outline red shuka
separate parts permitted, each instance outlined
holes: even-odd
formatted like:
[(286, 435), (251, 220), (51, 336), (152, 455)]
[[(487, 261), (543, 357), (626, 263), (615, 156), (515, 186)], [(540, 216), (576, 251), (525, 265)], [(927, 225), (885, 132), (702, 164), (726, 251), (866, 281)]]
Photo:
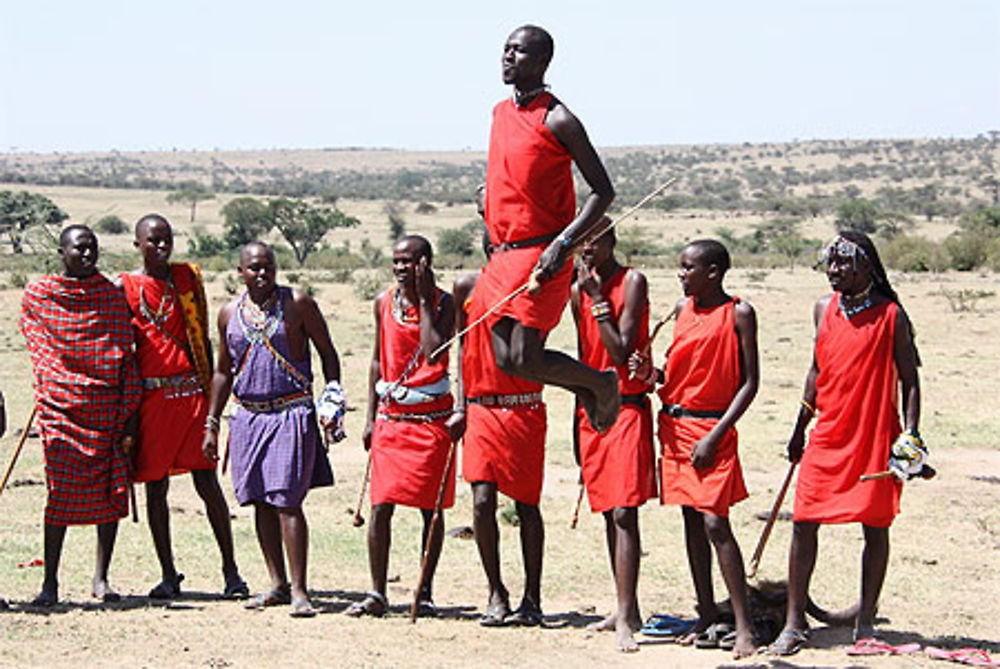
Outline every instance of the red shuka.
[[(372, 441), (371, 504), (393, 503), (424, 509), (434, 509), (451, 442), (442, 418), (428, 422), (396, 421), (376, 418)], [(380, 324), (380, 365), (382, 377), (388, 384), (398, 381), (420, 347), (419, 310), (413, 306), (406, 309), (399, 319), (393, 312), (393, 297), (398, 286), (384, 292), (381, 301)], [(440, 380), (448, 374), (448, 355), (446, 351), (436, 363), (430, 365), (421, 354), (420, 360), (406, 376), (401, 384), (410, 387), (424, 386)], [(428, 414), (449, 410), (454, 402), (450, 393), (434, 400), (416, 405), (403, 405), (390, 401), (380, 402), (378, 414)], [(455, 477), (450, 471), (442, 508), (450, 508), (454, 502)], [(439, 289), (436, 302), (440, 305), (441, 293)]]
[[(192, 358), (184, 312), (188, 310), (188, 317), (201, 321), (192, 305), (200, 302), (195, 296), (204, 295), (200, 277), (191, 265), (171, 264), (172, 287), (167, 281), (140, 274), (122, 274), (121, 279), (132, 316), (131, 321), (136, 333), (136, 353), (142, 378), (188, 376), (198, 377), (198, 372)], [(214, 469), (215, 464), (204, 457), (202, 450), (205, 420), (208, 410), (208, 389), (199, 385), (183, 387), (179, 392), (174, 388), (144, 389), (140, 412), (140, 432), (135, 459), (135, 480), (139, 482), (157, 481), (167, 476), (198, 470)], [(208, 322), (199, 322), (200, 332), (206, 332)]]
[[(486, 222), (494, 246), (560, 233), (573, 220), (576, 208), (570, 154), (544, 122), (553, 98), (549, 93), (542, 93), (524, 107), (519, 107), (510, 100), (501, 101), (494, 108), (487, 167), (486, 192)], [(549, 331), (558, 323), (569, 296), (572, 265), (569, 261), (535, 295), (523, 293), (505, 305), (490, 318), (491, 324), (508, 315), (528, 327)], [(485, 302), (492, 305), (525, 283), (547, 244), (543, 244), (494, 253), (476, 288), (484, 294)]]
[[(664, 369), (665, 383), (658, 392), (663, 403), (679, 405), (690, 410), (725, 412), (740, 387), (739, 339), (735, 326), (735, 308), (738, 298), (716, 307), (701, 310), (690, 297), (684, 304), (675, 324), (674, 339), (668, 351)], [(748, 497), (737, 452), (738, 437), (735, 428), (729, 430), (719, 444), (712, 467), (697, 470), (690, 462), (694, 446), (714, 427), (716, 419), (673, 418), (661, 412), (658, 416), (658, 436), (663, 449), (661, 461), (661, 503), (684, 505), (719, 516), (728, 516), (730, 506)]]
[(816, 382), (816, 408), (818, 417), (801, 460), (796, 488), (794, 520), (824, 523), (860, 522), (873, 527), (889, 527), (898, 511), (902, 485), (893, 477), (863, 482), (858, 481), (861, 475), (882, 471), (886, 468), (892, 443), (901, 431), (898, 405), (899, 389), (894, 357), (894, 339), (898, 308), (892, 301), (877, 305), (847, 319), (839, 308), (839, 295), (834, 293), (818, 328), (814, 355), (819, 372)]
[[(463, 476), (469, 483), (484, 482), (496, 483), (500, 492), (521, 503), (535, 505), (539, 503), (544, 477), (544, 460), (547, 417), (544, 403), (511, 407), (483, 406), (470, 402), (466, 406), (466, 429), (463, 440)], [(490, 395), (519, 395), (541, 392), (543, 384), (507, 374), (496, 367), (490, 330), (481, 324), (465, 334), (462, 345), (462, 368), (464, 392), (468, 399)], [(464, 307), (470, 322), (482, 314), (486, 308), (477, 289)]]
[[(643, 395), (643, 406), (624, 401), (617, 422), (603, 436), (593, 430), (582, 408), (578, 409), (577, 420), (582, 474), (592, 511), (596, 513), (619, 507), (635, 507), (656, 496), (655, 455), (653, 444), (653, 423), (650, 402), (645, 396), (651, 388), (641, 380), (630, 378), (627, 364), (615, 365), (601, 339), (598, 321), (589, 313), (593, 302), (585, 291), (580, 291), (580, 318), (578, 330), (582, 363), (596, 369), (616, 368), (619, 375), (619, 388), (622, 395)], [(602, 287), (603, 298), (611, 305), (613, 319), (619, 320), (624, 307), (626, 279), (631, 268), (621, 268)], [(637, 316), (639, 327), (635, 343), (636, 350), (644, 350), (649, 340), (648, 323), (650, 307), (646, 301)]]

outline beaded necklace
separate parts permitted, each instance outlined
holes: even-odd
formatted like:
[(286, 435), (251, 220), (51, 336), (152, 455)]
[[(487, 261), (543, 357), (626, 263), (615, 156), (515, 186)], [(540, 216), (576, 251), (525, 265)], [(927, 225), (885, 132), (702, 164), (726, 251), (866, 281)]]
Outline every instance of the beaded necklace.
[(150, 307), (145, 297), (144, 287), (140, 283), (139, 290), (139, 309), (143, 316), (159, 329), (168, 321), (173, 309), (173, 294), (175, 291), (172, 279), (167, 277), (168, 290), (164, 291), (155, 312)]
[(854, 316), (873, 306), (873, 302), (871, 298), (871, 292), (874, 284), (870, 282), (862, 292), (852, 296), (847, 296), (842, 293), (839, 296), (839, 307), (846, 318), (850, 319)]
[(281, 301), (277, 299), (278, 293), (277, 287), (272, 293), (262, 304), (258, 305), (248, 298), (250, 293), (245, 293), (241, 298), (237, 311), (240, 326), (249, 341), (256, 342), (271, 338), (276, 331), (283, 318), (283, 311)]

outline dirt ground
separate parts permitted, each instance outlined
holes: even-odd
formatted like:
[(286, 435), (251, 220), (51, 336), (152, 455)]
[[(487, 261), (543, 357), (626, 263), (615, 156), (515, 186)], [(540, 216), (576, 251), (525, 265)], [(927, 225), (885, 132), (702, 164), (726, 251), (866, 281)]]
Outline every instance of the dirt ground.
[[(218, 556), (203, 511), (188, 477), (175, 478), (170, 497), (175, 556), (185, 575), (184, 597), (168, 605), (152, 603), (143, 596), (159, 577), (146, 522), (122, 521), (111, 580), (126, 598), (119, 605), (97, 605), (88, 597), (95, 531), (73, 527), (68, 534), (61, 572), (62, 604), (47, 612), (27, 606), (40, 585), (42, 569), (19, 565), (40, 557), (44, 492), (39, 440), (29, 439), (9, 487), (0, 498), (0, 593), (12, 606), (0, 614), (0, 665), (191, 666), (339, 665), (346, 666), (536, 666), (547, 665), (717, 666), (730, 662), (726, 653), (646, 640), (635, 657), (616, 653), (612, 635), (589, 633), (584, 626), (611, 611), (614, 600), (601, 519), (584, 510), (577, 530), (568, 529), (578, 480), (569, 445), (570, 397), (549, 389), (550, 430), (542, 507), (547, 531), (543, 588), (544, 628), (484, 630), (476, 622), (485, 604), (486, 586), (473, 540), (447, 538), (434, 589), (442, 617), (409, 625), (405, 610), (418, 575), (418, 513), (404, 508), (396, 513), (390, 566), (392, 614), (383, 620), (350, 620), (341, 612), (369, 586), (364, 531), (350, 526), (365, 461), (360, 444), (363, 412), (348, 414), (348, 439), (330, 450), (338, 485), (312, 493), (305, 504), (311, 530), (310, 585), (323, 614), (311, 620), (292, 620), (283, 607), (255, 613), (218, 597), (222, 583)], [(976, 645), (1000, 655), (1000, 419), (997, 409), (1000, 350), (1000, 276), (970, 273), (891, 277), (916, 326), (923, 363), (923, 431), (939, 476), (906, 485), (902, 512), (893, 527), (890, 566), (880, 606), (881, 626), (889, 642), (956, 647)], [(811, 303), (827, 290), (823, 276), (809, 270), (736, 270), (728, 278), (729, 289), (755, 305), (760, 323), (762, 390), (740, 424), (741, 450), (750, 498), (732, 510), (733, 528), (748, 560), (788, 464), (782, 458), (811, 352)], [(640, 583), (641, 612), (692, 616), (694, 598), (686, 563), (679, 510), (650, 503), (640, 512), (644, 553)], [(314, 283), (342, 359), (349, 398), (361, 402), (372, 337), (371, 313), (346, 284)], [(5, 464), (30, 410), (29, 367), (16, 321), (20, 290), (0, 290), (0, 386), (8, 397), (9, 428), (0, 442), (0, 454)], [(856, 525), (823, 528), (812, 594), (824, 607), (841, 608), (854, 600), (858, 593), (861, 533)], [(843, 653), (851, 632), (818, 626), (811, 647), (785, 662), (761, 656), (738, 663), (747, 666), (931, 666), (939, 663), (920, 655), (906, 658), (851, 658)], [(255, 591), (267, 582), (249, 511), (233, 506), (234, 532), (241, 570)], [(759, 569), (761, 578), (784, 579), (790, 523), (778, 522)], [(513, 594), (523, 587), (517, 529), (501, 522), (504, 578)], [(664, 313), (679, 294), (673, 271), (649, 270), (654, 318)], [(471, 524), (471, 494), (460, 482), (455, 508), (446, 515), (447, 528)], [(573, 351), (571, 320), (567, 315), (550, 340), (554, 347)], [(221, 273), (208, 285), (214, 312), (225, 299)], [(982, 292), (966, 311), (955, 311), (961, 290)], [(661, 354), (669, 339), (665, 332), (656, 347)], [(716, 572), (717, 598), (726, 593)], [(446, 272), (441, 282), (449, 286), (455, 274)]]

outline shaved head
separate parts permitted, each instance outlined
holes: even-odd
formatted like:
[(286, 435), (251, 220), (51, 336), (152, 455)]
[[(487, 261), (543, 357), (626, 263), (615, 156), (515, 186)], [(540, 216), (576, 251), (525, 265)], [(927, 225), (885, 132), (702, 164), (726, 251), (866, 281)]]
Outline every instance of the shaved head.
[(244, 267), (246, 261), (254, 251), (264, 251), (272, 263), (275, 262), (275, 258), (273, 250), (269, 245), (261, 241), (255, 241), (248, 243), (241, 248), (239, 259), (240, 267)]
[(143, 233), (152, 225), (157, 224), (162, 224), (170, 227), (169, 221), (163, 216), (157, 213), (151, 213), (145, 215), (138, 220), (134, 228), (135, 239), (138, 240)]
[(526, 36), (531, 44), (537, 47), (546, 65), (551, 62), (554, 52), (554, 41), (549, 32), (538, 26), (528, 24), (517, 28), (513, 33), (522, 32)]
[(731, 266), (730, 254), (724, 245), (716, 240), (708, 239), (701, 239), (689, 243), (686, 248), (691, 249), (699, 260), (706, 265), (715, 265), (719, 270), (723, 275)]

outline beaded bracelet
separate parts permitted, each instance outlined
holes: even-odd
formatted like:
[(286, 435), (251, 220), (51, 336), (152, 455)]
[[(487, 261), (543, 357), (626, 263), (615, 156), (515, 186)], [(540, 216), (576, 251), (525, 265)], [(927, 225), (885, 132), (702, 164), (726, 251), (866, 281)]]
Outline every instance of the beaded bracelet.
[(217, 417), (211, 415), (207, 415), (205, 423), (205, 429), (214, 432), (218, 432), (220, 428), (220, 419)]
[(592, 315), (596, 320), (600, 321), (609, 319), (611, 316), (611, 305), (606, 301), (596, 303), (591, 306), (591, 311)]

